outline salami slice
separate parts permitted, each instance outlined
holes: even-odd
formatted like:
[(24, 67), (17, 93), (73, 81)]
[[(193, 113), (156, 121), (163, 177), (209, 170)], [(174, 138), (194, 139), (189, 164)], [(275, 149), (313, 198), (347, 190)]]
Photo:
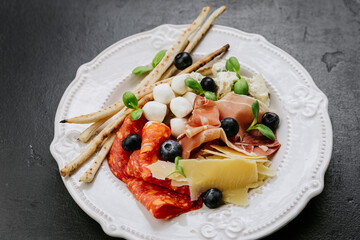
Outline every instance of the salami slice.
[(189, 194), (189, 190), (188, 186), (176, 187), (171, 185), (171, 179), (160, 180), (152, 177), (151, 171), (146, 167), (152, 164), (159, 160), (158, 152), (160, 147), (162, 143), (170, 138), (171, 131), (169, 127), (161, 123), (156, 122), (152, 122), (145, 125), (142, 132), (142, 146), (140, 150), (134, 151), (130, 158), (126, 168), (127, 175), (142, 179), (147, 182), (162, 186), (181, 193)]
[[(146, 120), (142, 119), (133, 122), (128, 116), (119, 130), (110, 152), (108, 160), (109, 166), (114, 175), (127, 184), (130, 190), (138, 201), (140, 201), (152, 214), (155, 218), (164, 219), (169, 219), (183, 213), (201, 208), (202, 204), (202, 200), (191, 202), (189, 195), (189, 190), (188, 186), (175, 187), (171, 185), (171, 180), (167, 179), (161, 180), (153, 178), (150, 170), (145, 167), (159, 160), (158, 153), (162, 143), (170, 138), (171, 130), (165, 124), (151, 122), (145, 125)], [(142, 148), (131, 153), (124, 150), (121, 145), (122, 141), (131, 133), (142, 134)]]
[(156, 122), (149, 122), (144, 126), (142, 134), (142, 138), (141, 153), (148, 153), (157, 154), (159, 150), (162, 143), (170, 138), (171, 134), (171, 129), (166, 125), (162, 123)]
[(133, 194), (136, 199), (141, 202), (154, 217), (160, 219), (169, 219), (173, 217), (177, 216), (183, 213), (187, 212), (201, 208), (202, 204), (201, 198), (197, 201), (191, 201), (189, 196), (149, 183), (144, 181), (140, 179), (134, 178), (128, 182), (128, 186), (130, 190)]
[(116, 137), (110, 151), (108, 158), (108, 162), (110, 169), (115, 176), (124, 182), (127, 182), (129, 176), (126, 171), (127, 164), (131, 153), (123, 149), (121, 145), (122, 141), (129, 135), (133, 133), (138, 133), (141, 137), (142, 133), (142, 129), (147, 121), (143, 115), (139, 120), (133, 121), (130, 118), (130, 116), (127, 116), (118, 132), (117, 131)]

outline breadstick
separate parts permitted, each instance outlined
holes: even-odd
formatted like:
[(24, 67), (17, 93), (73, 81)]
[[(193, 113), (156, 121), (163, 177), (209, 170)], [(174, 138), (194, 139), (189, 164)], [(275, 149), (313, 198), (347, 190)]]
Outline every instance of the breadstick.
[(146, 87), (158, 81), (166, 70), (167, 70), (172, 63), (176, 55), (177, 55), (187, 42), (188, 39), (192, 33), (196, 31), (196, 30), (201, 24), (205, 19), (209, 12), (211, 8), (209, 7), (204, 7), (201, 13), (195, 21), (191, 24), (189, 26), (179, 37), (172, 46), (166, 53), (166, 54), (160, 63), (151, 71), (149, 75), (147, 75), (143, 81), (139, 84), (139, 88)]
[[(207, 32), (212, 25), (215, 20), (219, 16), (226, 10), (226, 6), (222, 6), (213, 12), (205, 22), (195, 34), (187, 46), (184, 51), (190, 53), (200, 41)], [(171, 77), (176, 72), (177, 68), (173, 65), (163, 74), (162, 78), (165, 79)]]
[(104, 124), (109, 118), (110, 117), (99, 120), (91, 125), (80, 134), (79, 139), (81, 141), (85, 143), (88, 142), (88, 141), (100, 126)]
[(104, 159), (105, 159), (113, 143), (116, 136), (116, 135), (117, 134), (113, 133), (105, 140), (100, 151), (96, 157), (96, 158), (89, 168), (82, 176), (79, 180), (81, 182), (86, 182), (88, 183), (92, 182)]
[[(67, 164), (61, 169), (60, 174), (63, 176), (67, 176), (73, 171), (76, 169), (84, 162), (95, 152), (97, 148), (104, 140), (107, 137), (117, 128), (121, 125), (127, 115), (131, 113), (135, 109), (128, 109), (121, 114), (112, 122), (101, 131), (86, 147), (79, 156)], [(140, 108), (148, 102), (152, 100), (153, 100), (153, 94), (151, 93), (145, 96), (139, 101), (138, 106)]]
[(204, 67), (197, 70), (196, 72), (201, 74), (205, 76), (212, 75), (212, 66), (208, 66), (210, 67)]
[[(205, 7), (200, 14), (196, 20), (183, 32), (175, 42), (172, 47), (168, 50), (166, 54), (159, 64), (137, 85), (135, 89), (140, 89), (145, 88), (154, 83), (158, 81), (171, 64), (174, 58), (180, 51), (188, 43), (188, 39), (190, 35), (194, 32), (205, 19), (209, 12), (211, 8), (209, 7)], [(112, 105), (97, 112), (76, 117), (68, 119), (62, 120), (61, 123), (91, 123), (112, 116), (121, 110), (124, 106), (122, 99)]]

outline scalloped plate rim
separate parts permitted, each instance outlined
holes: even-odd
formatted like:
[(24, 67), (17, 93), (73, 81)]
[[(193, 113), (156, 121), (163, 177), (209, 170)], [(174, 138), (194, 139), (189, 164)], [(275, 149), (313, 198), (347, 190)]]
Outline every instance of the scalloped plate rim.
[[(321, 177), (316, 179), (319, 180), (320, 184), (319, 188), (309, 190), (309, 191), (305, 198), (297, 203), (298, 209), (295, 211), (291, 211), (285, 215), (287, 215), (286, 219), (276, 226), (271, 227), (271, 225), (266, 227), (252, 235), (258, 237), (265, 237), (278, 230), (294, 219), (305, 207), (311, 199), (320, 194), (324, 188), (324, 177), (331, 159), (333, 144), (333, 133), (331, 121), (328, 112), (328, 98), (318, 87), (306, 69), (293, 57), (282, 49), (271, 43), (263, 36), (259, 34), (245, 32), (231, 27), (220, 25), (214, 25), (213, 28), (217, 28), (235, 32), (241, 35), (252, 38), (258, 38), (257, 40), (262, 42), (270, 46), (280, 52), (284, 55), (301, 70), (301, 72), (306, 74), (306, 78), (310, 79), (311, 88), (314, 89), (321, 94), (321, 97), (324, 102), (324, 121), (328, 128), (327, 129), (329, 137), (329, 144), (326, 149), (322, 166), (319, 170)], [(56, 111), (55, 120), (59, 119), (60, 111), (72, 88), (80, 81), (80, 77), (86, 70), (86, 68), (92, 65), (107, 52), (114, 47), (131, 39), (155, 32), (159, 29), (164, 27), (177, 28), (183, 28), (189, 25), (187, 24), (178, 25), (172, 24), (162, 24), (152, 29), (131, 35), (116, 42), (102, 51), (94, 58), (90, 61), (81, 65), (77, 70), (74, 80), (67, 87), (60, 101)], [(69, 187), (65, 180), (65, 178), (61, 177), (64, 184), (70, 194), (77, 204), (83, 211), (100, 224), (103, 230), (107, 235), (117, 237), (124, 237), (131, 238), (135, 236), (126, 231), (121, 231), (121, 235), (111, 232), (107, 227), (106, 221), (103, 220), (101, 216), (97, 215), (96, 212), (88, 208), (77, 196), (74, 189)], [(60, 159), (54, 149), (56, 141), (59, 137), (59, 127), (58, 122), (54, 121), (54, 137), (50, 146), (50, 151), (60, 168)]]

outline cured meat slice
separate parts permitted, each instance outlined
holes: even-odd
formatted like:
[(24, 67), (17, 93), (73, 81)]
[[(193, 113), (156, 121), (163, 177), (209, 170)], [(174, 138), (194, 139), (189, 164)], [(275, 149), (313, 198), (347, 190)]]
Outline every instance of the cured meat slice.
[(253, 152), (257, 155), (262, 156), (268, 156), (274, 154), (281, 146), (281, 145), (278, 140), (276, 134), (275, 135), (276, 139), (273, 141), (269, 139), (264, 136), (257, 130), (253, 130), (245, 133), (243, 138), (241, 142), (236, 144), (239, 146), (244, 146), (242, 147), (249, 149), (246, 151), (249, 151)]
[(130, 116), (127, 116), (124, 121), (118, 132), (116, 133), (116, 137), (110, 151), (108, 158), (108, 162), (110, 169), (115, 176), (124, 182), (126, 182), (129, 176), (126, 172), (126, 167), (131, 153), (123, 149), (121, 145), (122, 141), (129, 135), (133, 133), (138, 133), (141, 137), (142, 130), (147, 120), (142, 116), (139, 120), (133, 121), (130, 118)]
[(200, 96), (196, 96), (194, 103), (194, 109), (191, 117), (189, 118), (188, 125), (194, 127), (202, 126), (207, 125), (216, 126), (220, 126), (219, 115), (219, 111), (215, 102), (211, 100), (206, 99)]
[(173, 190), (181, 193), (188, 194), (189, 190), (187, 186), (179, 187), (171, 186), (171, 179), (160, 180), (152, 177), (151, 171), (146, 167), (158, 161), (159, 159), (158, 153), (160, 147), (162, 143), (170, 138), (171, 131), (169, 127), (164, 124), (156, 122), (151, 122), (146, 124), (142, 132), (142, 145), (140, 150), (134, 151), (129, 160), (127, 165), (126, 170), (127, 175), (142, 179), (147, 182), (153, 183)]
[[(219, 111), (215, 102), (211, 100), (206, 99), (200, 96), (196, 96), (194, 103), (194, 109), (192, 114), (187, 123), (185, 133), (188, 138), (190, 138), (203, 131), (212, 128), (219, 127), (220, 125), (219, 115)], [(180, 139), (185, 135), (182, 135), (177, 138)]]
[(151, 177), (151, 171), (146, 167), (149, 165), (159, 160), (158, 154), (160, 147), (162, 143), (170, 138), (171, 132), (170, 128), (164, 124), (156, 122), (148, 122), (144, 127), (142, 131), (142, 140), (141, 149), (134, 152), (130, 158), (129, 163), (126, 170), (127, 174), (136, 177), (141, 178), (145, 180)]
[(153, 154), (158, 152), (162, 143), (170, 138), (171, 134), (171, 129), (166, 125), (162, 123), (156, 122), (148, 122), (144, 127), (142, 136), (141, 153), (151, 153)]
[[(190, 201), (188, 186), (172, 186), (170, 179), (161, 180), (153, 178), (150, 171), (146, 167), (150, 163), (158, 161), (157, 153), (162, 142), (170, 138), (171, 131), (166, 125), (159, 123), (149, 123), (144, 127), (146, 120), (142, 119), (133, 122), (128, 116), (118, 132), (116, 138), (109, 155), (108, 161), (110, 169), (115, 176), (127, 184), (130, 190), (134, 195), (136, 199), (140, 201), (156, 218), (167, 219), (174, 217), (180, 214), (200, 208), (203, 205), (201, 199), (195, 202)], [(121, 145), (122, 140), (132, 133), (136, 133), (143, 136), (142, 148), (133, 152), (132, 154), (124, 150)], [(144, 147), (145, 151), (141, 153)]]
[(193, 150), (198, 147), (202, 144), (220, 138), (221, 134), (220, 128), (211, 128), (213, 129), (208, 129), (201, 132), (190, 138), (187, 136), (183, 137), (179, 142), (181, 144), (182, 148), (182, 158), (187, 160), (190, 156), (192, 151)]
[(154, 217), (160, 219), (164, 219), (166, 220), (179, 215), (183, 213), (198, 209), (202, 207), (202, 202), (201, 198), (196, 201), (191, 201), (189, 196), (179, 193), (170, 190), (144, 181), (140, 179), (134, 178), (128, 182), (128, 186), (130, 190), (138, 201), (141, 202)]
[[(216, 102), (220, 113), (220, 119), (228, 117), (234, 118), (239, 124), (240, 129), (238, 135), (241, 139), (243, 138), (247, 128), (249, 127), (254, 119), (251, 106), (256, 99), (248, 96), (243, 95), (239, 95), (231, 92), (224, 96), (223, 98)], [(267, 106), (259, 101), (260, 109), (258, 117), (258, 122), (260, 122), (263, 114), (268, 110)]]

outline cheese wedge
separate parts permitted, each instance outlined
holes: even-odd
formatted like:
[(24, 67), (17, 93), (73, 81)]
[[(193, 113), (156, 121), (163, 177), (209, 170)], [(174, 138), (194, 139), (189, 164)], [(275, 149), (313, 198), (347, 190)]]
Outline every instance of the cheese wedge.
[[(227, 191), (232, 191), (247, 192), (247, 185), (251, 184), (258, 181), (257, 165), (255, 161), (239, 159), (207, 159), (205, 160), (189, 159), (180, 160), (180, 164), (183, 168), (189, 183), (191, 200), (197, 200), (200, 194), (211, 188), (217, 188), (223, 192), (224, 199), (227, 199)], [(246, 190), (239, 190), (244, 189)]]

